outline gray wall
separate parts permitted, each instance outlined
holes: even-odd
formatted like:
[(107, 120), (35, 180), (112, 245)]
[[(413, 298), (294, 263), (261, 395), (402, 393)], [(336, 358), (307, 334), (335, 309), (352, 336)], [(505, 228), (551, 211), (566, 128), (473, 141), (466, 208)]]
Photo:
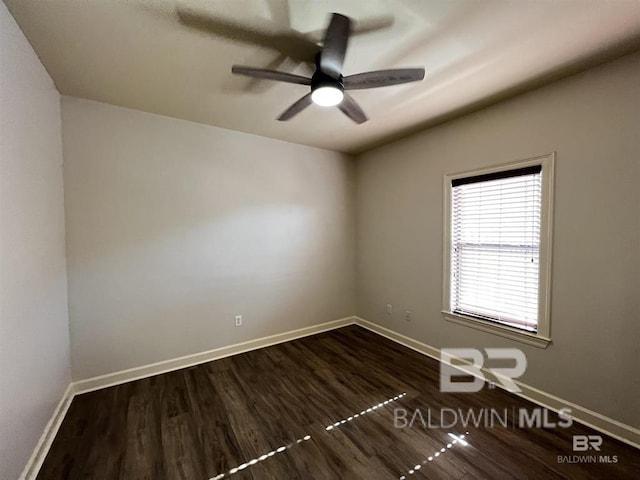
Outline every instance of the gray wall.
[(70, 367), (65, 256), (60, 98), (52, 81), (4, 5), (0, 2), (0, 416), (0, 479), (13, 479), (18, 477), (70, 381)]
[[(341, 154), (75, 98), (63, 98), (63, 127), (64, 167), (73, 377), (79, 379), (109, 373), (349, 316), (355, 313), (354, 236), (354, 160)], [(236, 328), (233, 323), (234, 314), (244, 315), (244, 326)]]
[[(635, 54), (374, 150), (357, 158), (357, 307), (359, 316), (436, 347), (462, 347), (513, 346), (523, 348), (530, 363), (523, 382), (639, 428), (640, 424), (640, 341), (640, 139), (640, 55)], [(540, 155), (557, 150), (551, 324), (553, 344), (544, 350), (445, 321), (441, 316), (443, 211), (443, 174)], [(403, 310), (413, 310), (414, 321), (408, 324), (400, 316)], [(393, 303), (396, 314), (391, 318), (385, 314), (385, 304)]]

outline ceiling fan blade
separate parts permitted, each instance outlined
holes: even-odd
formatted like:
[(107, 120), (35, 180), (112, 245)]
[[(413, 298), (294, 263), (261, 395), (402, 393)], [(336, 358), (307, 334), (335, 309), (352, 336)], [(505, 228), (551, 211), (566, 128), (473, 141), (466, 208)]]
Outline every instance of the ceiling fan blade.
[(299, 62), (307, 62), (312, 63), (315, 55), (319, 50), (319, 46), (300, 33), (286, 26), (280, 28), (272, 22), (251, 20), (251, 24), (241, 24), (231, 19), (214, 16), (207, 12), (201, 12), (190, 8), (180, 7), (176, 9), (179, 22), (187, 28), (211, 34), (233, 41), (257, 46), (270, 49), (278, 52)]
[(349, 90), (375, 88), (413, 82), (423, 80), (425, 73), (424, 68), (408, 68), (404, 69), (396, 69), (382, 70), (363, 73), (348, 76), (343, 78), (344, 89)]
[(309, 106), (312, 102), (311, 93), (308, 93), (293, 104), (279, 116), (277, 120), (282, 121), (286, 121), (290, 119), (299, 113), (304, 109)]
[(367, 121), (368, 119), (366, 115), (361, 108), (353, 98), (345, 92), (342, 102), (337, 106), (342, 112), (356, 123), (361, 124)]
[(210, 14), (187, 8), (178, 7), (176, 10), (179, 22), (187, 27), (226, 38), (232, 40), (255, 45), (268, 45), (274, 36), (270, 31), (272, 24), (263, 22), (260, 26), (253, 21), (253, 25), (243, 25), (238, 23), (231, 19), (227, 19), (220, 17), (211, 16)]
[[(391, 16), (381, 16), (379, 17), (375, 17), (359, 20), (352, 21), (350, 32), (350, 37), (367, 34), (390, 28), (394, 23), (394, 18)], [(305, 38), (318, 44), (322, 43), (326, 30), (313, 30), (304, 33)]]
[[(281, 66), (285, 70), (291, 71), (298, 66), (287, 57), (279, 53), (275, 58), (262, 68), (269, 70), (280, 70)], [(261, 93), (266, 92), (269, 88), (274, 86), (275, 82), (264, 82), (260, 77), (253, 77), (245, 84), (243, 89), (246, 91), (251, 91)]]
[(258, 78), (290, 83), (305, 85), (311, 85), (311, 79), (309, 78), (284, 72), (259, 68), (234, 65), (232, 68), (232, 73)]
[(351, 33), (353, 35), (359, 35), (366, 34), (390, 28), (394, 23), (394, 17), (389, 15), (375, 17), (359, 20), (356, 21)]
[(333, 13), (324, 38), (323, 47), (320, 57), (320, 67), (323, 72), (337, 79), (341, 75), (350, 33), (350, 19), (343, 15)]

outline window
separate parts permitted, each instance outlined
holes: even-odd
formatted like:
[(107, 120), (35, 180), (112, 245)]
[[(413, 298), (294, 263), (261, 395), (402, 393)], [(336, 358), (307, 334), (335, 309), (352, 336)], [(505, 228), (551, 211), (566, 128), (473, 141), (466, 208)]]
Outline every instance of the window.
[(507, 165), (445, 176), (445, 231), (444, 314), (446, 319), (543, 347), (550, 342), (549, 313), (550, 264), (553, 161), (555, 156), (551, 155), (512, 163)]

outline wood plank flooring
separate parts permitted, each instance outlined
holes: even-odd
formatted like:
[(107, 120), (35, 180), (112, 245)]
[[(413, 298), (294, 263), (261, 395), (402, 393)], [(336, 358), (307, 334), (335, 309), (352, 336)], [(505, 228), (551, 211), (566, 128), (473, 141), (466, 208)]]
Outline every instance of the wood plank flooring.
[[(359, 327), (351, 326), (193, 367), (77, 396), (72, 404), (38, 476), (38, 480), (65, 479), (179, 479), (198, 480), (221, 479), (435, 479), (617, 479), (636, 478), (640, 469), (640, 451), (604, 435), (601, 451), (573, 452), (572, 435), (596, 435), (599, 433), (575, 423), (567, 429), (514, 429), (518, 408), (532, 409), (536, 406), (500, 389), (485, 389), (475, 394), (440, 393), (438, 362)], [(446, 428), (434, 428), (454, 419), (441, 412), (442, 408), (478, 412), (491, 408), (508, 412), (509, 426), (460, 424)], [(394, 409), (406, 409), (410, 416), (419, 408), (426, 424), (416, 420), (412, 427), (394, 428)], [(565, 456), (570, 461), (580, 457), (597, 463), (560, 463), (557, 456)], [(600, 463), (600, 455), (608, 457), (614, 463)], [(428, 412), (432, 413), (431, 426), (426, 425)], [(549, 420), (559, 420), (554, 413)]]

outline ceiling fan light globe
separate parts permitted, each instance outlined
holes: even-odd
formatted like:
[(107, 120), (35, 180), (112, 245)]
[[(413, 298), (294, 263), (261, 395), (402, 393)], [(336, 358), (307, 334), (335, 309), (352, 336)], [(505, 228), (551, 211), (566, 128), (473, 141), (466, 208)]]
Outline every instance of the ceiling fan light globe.
[(341, 89), (331, 86), (323, 86), (317, 88), (313, 90), (311, 97), (313, 102), (317, 105), (326, 107), (335, 106), (341, 103), (344, 97), (344, 94)]

